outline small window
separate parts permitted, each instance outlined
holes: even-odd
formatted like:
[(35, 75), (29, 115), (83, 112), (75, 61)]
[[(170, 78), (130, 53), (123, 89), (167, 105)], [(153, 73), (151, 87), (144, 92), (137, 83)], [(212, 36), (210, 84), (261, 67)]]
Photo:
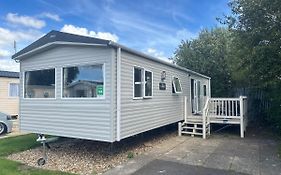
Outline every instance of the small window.
[(182, 91), (181, 83), (180, 82), (179, 78), (175, 77), (174, 76), (172, 83), (172, 87), (173, 93), (181, 93)]
[(138, 67), (134, 67), (134, 98), (145, 98), (152, 97), (153, 93), (153, 84), (152, 86), (153, 80), (153, 73), (142, 68)]
[(19, 95), (19, 84), (17, 83), (10, 83), (9, 86), (9, 97), (18, 97)]
[(142, 73), (143, 71), (144, 70), (138, 67), (135, 67), (134, 70), (134, 97), (142, 97), (143, 95), (142, 88), (143, 90), (142, 86), (143, 76), (142, 77), (143, 73)]
[(27, 98), (55, 98), (55, 69), (44, 69), (46, 70), (27, 71), (25, 72), (24, 79), (24, 97)]
[(143, 96), (147, 97), (151, 97), (152, 95), (152, 81), (153, 83), (152, 78), (152, 72), (148, 71), (145, 71), (145, 80), (144, 84), (145, 82), (144, 89), (145, 95)]
[(66, 98), (92, 98), (103, 97), (104, 95), (104, 84), (103, 69), (103, 65), (88, 65), (84, 66), (80, 66), (70, 67), (63, 68), (63, 97)]
[(206, 85), (203, 85), (203, 92), (204, 96), (207, 96), (207, 90)]

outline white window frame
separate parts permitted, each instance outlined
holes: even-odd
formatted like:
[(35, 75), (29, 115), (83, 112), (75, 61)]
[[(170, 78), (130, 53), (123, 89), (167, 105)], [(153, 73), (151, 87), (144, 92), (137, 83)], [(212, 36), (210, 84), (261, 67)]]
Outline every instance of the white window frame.
[[(153, 72), (149, 70), (139, 66), (135, 65), (133, 67), (133, 99), (148, 99), (153, 97)], [(136, 85), (135, 80), (135, 68), (140, 69), (141, 71), (141, 82), (137, 82), (137, 84), (141, 84), (141, 91), (142, 89), (141, 96), (139, 97), (135, 97), (135, 83)], [(151, 96), (145, 96), (145, 89), (146, 91), (145, 86), (145, 73), (146, 71), (151, 73), (152, 88), (151, 89)]]
[[(202, 88), (203, 86), (203, 97), (207, 97), (208, 96), (207, 85), (205, 84), (203, 84)], [(204, 90), (204, 88), (205, 88), (205, 89)]]
[[(144, 83), (143, 78), (144, 78), (143, 75), (144, 69), (142, 67), (138, 66), (133, 66), (133, 99), (143, 99), (143, 92), (144, 94), (143, 89), (144, 91), (143, 85), (143, 81)], [(135, 83), (135, 68), (140, 69), (141, 71), (141, 82), (139, 82)], [(135, 84), (141, 84), (141, 91), (142, 89), (141, 96), (139, 97), (135, 97)]]
[[(11, 82), (10, 82), (8, 86), (8, 97), (11, 98), (18, 98), (20, 95), (20, 90), (19, 83)], [(11, 84), (17, 84), (18, 85), (17, 92), (18, 93), (17, 96), (11, 96), (10, 94), (10, 90)]]
[[(58, 98), (56, 98), (57, 96), (57, 68), (53, 67), (47, 67), (43, 68), (40, 68), (27, 70), (23, 71), (22, 79), (23, 83), (21, 84), (23, 84), (22, 93), (22, 98), (26, 100), (44, 100), (42, 99), (47, 100), (54, 100)], [(36, 71), (43, 70), (47, 70), (50, 69), (54, 69), (55, 71), (55, 93), (54, 97), (48, 98), (26, 98), (25, 95), (25, 73), (27, 72)]]
[[(172, 86), (174, 87), (172, 87), (174, 91), (174, 94), (181, 94), (182, 93), (182, 89), (181, 82), (179, 78), (175, 76), (173, 76), (172, 79)], [(181, 91), (177, 91), (176, 86), (174, 80), (175, 78), (179, 80), (179, 83)]]
[[(149, 70), (145, 69), (143, 71), (143, 97), (146, 98), (152, 98), (153, 96), (153, 72)], [(145, 86), (147, 82), (145, 80), (145, 72), (150, 72), (151, 74), (151, 95), (150, 96), (146, 96), (145, 94), (146, 86)]]
[[(74, 64), (68, 65), (61, 67), (61, 93), (60, 95), (61, 99), (66, 100), (82, 100), (80, 99), (85, 100), (83, 99), (88, 100), (104, 100), (106, 96), (106, 90), (105, 73), (105, 67), (106, 67), (105, 63), (85, 63), (81, 64)], [(63, 87), (64, 83), (63, 76), (63, 70), (64, 68), (80, 66), (89, 66), (89, 65), (93, 66), (98, 65), (102, 65), (103, 75), (103, 92), (104, 90), (103, 96), (95, 97), (63, 97)]]

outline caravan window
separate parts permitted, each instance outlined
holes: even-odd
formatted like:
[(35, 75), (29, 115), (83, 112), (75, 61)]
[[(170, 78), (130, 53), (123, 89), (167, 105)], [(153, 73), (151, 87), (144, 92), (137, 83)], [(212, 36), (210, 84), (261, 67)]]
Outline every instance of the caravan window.
[(153, 83), (152, 78), (152, 72), (148, 71), (145, 71), (145, 80), (144, 84), (145, 82), (144, 89), (145, 89), (144, 92), (145, 92), (144, 96), (147, 97), (151, 97), (152, 95), (152, 81)]
[(143, 78), (142, 74), (143, 76), (143, 69), (138, 67), (134, 67), (134, 97), (142, 97), (143, 95), (142, 88), (143, 90), (142, 86)]
[(207, 89), (206, 85), (203, 85), (203, 95), (206, 96), (207, 96)]
[(153, 94), (153, 73), (150, 71), (146, 70), (143, 68), (138, 67), (134, 67), (134, 97), (135, 99), (142, 98), (151, 98)]
[(173, 93), (181, 93), (182, 91), (181, 83), (180, 82), (179, 78), (175, 77), (174, 77), (172, 81), (172, 87)]
[(103, 69), (103, 65), (88, 65), (84, 66), (80, 66), (70, 67), (63, 68), (63, 97), (66, 98), (94, 98), (103, 97), (104, 95), (104, 80)]
[(44, 69), (46, 70), (26, 71), (24, 74), (24, 98), (55, 98), (55, 69)]
[(17, 83), (10, 83), (9, 86), (9, 97), (18, 97), (19, 95), (19, 84)]

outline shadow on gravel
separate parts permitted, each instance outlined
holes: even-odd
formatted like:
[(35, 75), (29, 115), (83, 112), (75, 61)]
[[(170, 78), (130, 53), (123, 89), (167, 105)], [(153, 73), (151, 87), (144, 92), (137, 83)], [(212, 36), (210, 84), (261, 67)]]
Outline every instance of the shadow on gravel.
[[(177, 134), (177, 124), (173, 124), (169, 125), (152, 130), (124, 139), (119, 142), (110, 143), (104, 142), (79, 139), (61, 138), (62, 143), (71, 143), (65, 145), (70, 145), (71, 151), (75, 152), (83, 150), (85, 152), (91, 153), (93, 152), (97, 153), (97, 150), (99, 154), (110, 155), (118, 154), (122, 152), (126, 152), (135, 149), (139, 147), (142, 147), (142, 149), (148, 148), (153, 146), (152, 142), (158, 142), (162, 140), (164, 140), (171, 136), (176, 136)], [(60, 144), (59, 146), (64, 146), (64, 144)], [(58, 145), (54, 146), (57, 147)]]

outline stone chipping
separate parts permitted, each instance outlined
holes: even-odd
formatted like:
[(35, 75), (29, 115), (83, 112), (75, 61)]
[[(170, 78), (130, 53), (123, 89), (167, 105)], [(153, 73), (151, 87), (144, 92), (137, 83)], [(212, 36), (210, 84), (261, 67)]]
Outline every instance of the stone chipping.
[(40, 147), (13, 154), (8, 156), (8, 159), (18, 161), (25, 164), (33, 167), (46, 169), (51, 170), (55, 170), (72, 173), (84, 175), (102, 174), (104, 172), (125, 162), (131, 158), (139, 155), (149, 151), (154, 147), (160, 144), (165, 140), (171, 137), (176, 136), (177, 133), (174, 131), (161, 131), (154, 131), (126, 139), (118, 143), (113, 144), (109, 143), (85, 140), (77, 139), (69, 139), (63, 138), (56, 142), (50, 144), (51, 149), (47, 149), (48, 160), (46, 164), (41, 167), (37, 165), (37, 161), (42, 155), (42, 147)]

